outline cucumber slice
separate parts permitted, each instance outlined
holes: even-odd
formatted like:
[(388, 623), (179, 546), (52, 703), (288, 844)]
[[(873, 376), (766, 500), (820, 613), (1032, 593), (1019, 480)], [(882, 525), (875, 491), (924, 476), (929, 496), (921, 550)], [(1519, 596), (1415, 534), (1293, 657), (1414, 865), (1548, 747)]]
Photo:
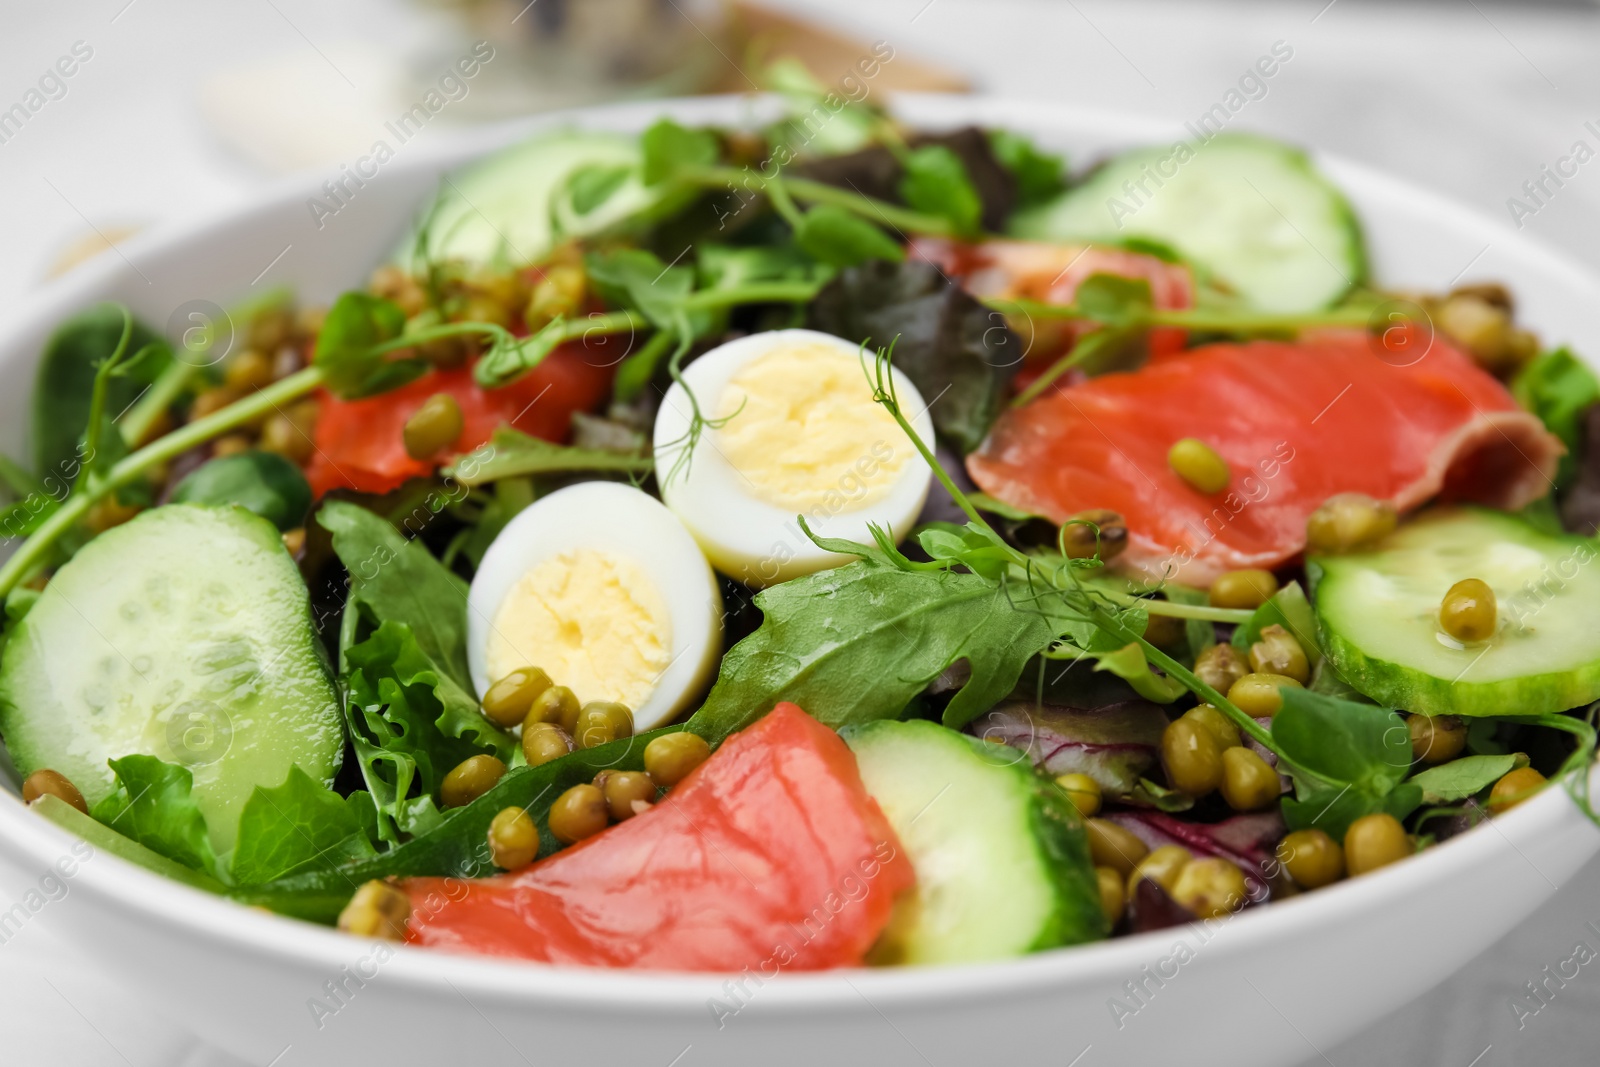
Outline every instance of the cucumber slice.
[[(594, 234), (629, 217), (663, 204), (664, 187), (646, 187), (640, 177), (641, 153), (637, 137), (600, 131), (565, 130), (547, 133), (501, 151), (459, 173), (444, 184), (430, 216), (426, 220), (425, 258), (433, 260), (458, 259), (485, 264), (520, 265), (541, 260), (561, 238)], [(416, 269), (420, 266), (414, 230), (395, 252), (395, 260)], [(582, 169), (586, 180), (575, 187), (568, 181)]]
[[(1565, 711), (1600, 698), (1600, 630), (1595, 623), (1600, 591), (1597, 542), (1582, 537), (1546, 535), (1513, 515), (1476, 508), (1440, 508), (1413, 519), (1368, 553), (1308, 559), (1326, 656), (1349, 685), (1381, 703), (1418, 713), (1476, 716), (1538, 714)], [(1488, 643), (1465, 647), (1442, 631), (1437, 618), (1444, 594), (1456, 581), (1477, 576), (1495, 590), (1500, 629)]]
[(874, 952), (876, 962), (916, 964), (1001, 959), (1036, 950), (1104, 938), (1107, 932), (1082, 820), (1062, 792), (1035, 773), (1026, 758), (925, 720), (876, 722), (840, 731), (855, 754), (865, 786), (883, 810), (917, 871), (917, 889), (897, 905), (895, 917)]
[(194, 777), (194, 794), (219, 854), (232, 848), (241, 809), (256, 786), (277, 787), (295, 764), (324, 784), (331, 781), (342, 754), (343, 736), (338, 700), (313, 630), (306, 587), (272, 524), (242, 509), (180, 504), (153, 509), (95, 538), (55, 575), (8, 641), (0, 658), (0, 731), (21, 774), (48, 766), (67, 776), (93, 806), (116, 784), (106, 761), (137, 753), (188, 766)]
[(1030, 239), (1114, 242), (1136, 237), (1160, 241), (1207, 268), (1257, 308), (1278, 312), (1310, 311), (1331, 305), (1366, 277), (1366, 257), (1359, 223), (1346, 199), (1297, 148), (1264, 137), (1227, 132), (1202, 143), (1137, 149), (1113, 158), (1054, 201), (1019, 215), (1011, 223), (1014, 235)]

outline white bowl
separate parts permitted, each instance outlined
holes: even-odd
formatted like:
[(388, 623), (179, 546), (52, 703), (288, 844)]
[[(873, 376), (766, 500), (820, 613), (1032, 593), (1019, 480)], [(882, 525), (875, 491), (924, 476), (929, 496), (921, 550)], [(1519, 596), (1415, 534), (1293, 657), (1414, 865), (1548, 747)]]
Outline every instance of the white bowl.
[[(643, 1067), (719, 1064), (966, 1064), (1011, 1061), (1069, 1065), (1146, 1064), (1182, 1051), (1189, 1062), (1274, 1067), (1309, 1059), (1437, 983), (1531, 913), (1600, 846), (1600, 836), (1559, 789), (1551, 789), (1505, 816), (1409, 861), (1346, 884), (1244, 913), (1212, 929), (1178, 928), (994, 965), (748, 977), (665, 975), (550, 968), (384, 946), (232, 905), (99, 853), (80, 866), (60, 893), (40, 893), (41, 880), (74, 843), (68, 835), (0, 793), (0, 906), (21, 901), (24, 914), (0, 909), (0, 937), (49, 908), (49, 926), (164, 1013), (221, 1048), (256, 1064), (625, 1062)], [(439, 151), (405, 150), (319, 230), (306, 203), (320, 183), (302, 179), (249, 209), (132, 241), (38, 295), (29, 314), (0, 333), (0, 445), (14, 456), (23, 446), (29, 385), (41, 343), (59, 320), (99, 299), (120, 299), (157, 326), (191, 299), (226, 305), (267, 285), (288, 284), (315, 301), (361, 283), (435, 187), (440, 172), (537, 129), (572, 123), (637, 130), (665, 109), (688, 121), (736, 121), (752, 108), (748, 99), (714, 99), (598, 109), (500, 128)], [(1470, 278), (1500, 279), (1514, 288), (1525, 319), (1547, 339), (1600, 353), (1600, 285), (1588, 271), (1502, 226), (1405, 184), (1336, 160), (1322, 160), (1366, 223), (1377, 277), (1391, 285), (1439, 289)], [(910, 121), (934, 127), (975, 122), (1029, 131), (1081, 162), (1107, 149), (1180, 136), (1176, 127), (1073, 109), (983, 98), (905, 97), (896, 106)]]

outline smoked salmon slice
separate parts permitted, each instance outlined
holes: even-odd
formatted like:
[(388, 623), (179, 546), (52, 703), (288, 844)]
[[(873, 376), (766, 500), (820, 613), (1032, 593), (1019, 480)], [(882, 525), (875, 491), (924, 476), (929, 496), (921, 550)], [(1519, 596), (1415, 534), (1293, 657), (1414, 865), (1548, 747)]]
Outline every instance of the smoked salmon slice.
[[(1226, 570), (1283, 565), (1304, 550), (1307, 517), (1337, 492), (1361, 492), (1407, 511), (1436, 496), (1515, 510), (1548, 492), (1563, 447), (1535, 416), (1521, 409), (1501, 384), (1438, 336), (1421, 358), (1393, 358), (1363, 332), (1325, 330), (1293, 343), (1266, 341), (1205, 346), (1132, 372), (1111, 374), (1054, 389), (1024, 407), (1006, 412), (966, 463), (974, 482), (992, 497), (1059, 522), (1088, 509), (1111, 509), (1126, 518), (1130, 541), (1118, 564), (1151, 578), (1205, 586)], [(1207, 496), (1176, 476), (1165, 458), (1172, 444), (1185, 436), (1203, 440), (1228, 461), (1233, 477), (1226, 490)]]
[(652, 808), (514, 874), (479, 880), (414, 878), (401, 883), (414, 904), (408, 939), (424, 946), (563, 964), (681, 971), (776, 972), (859, 965), (889, 921), (895, 899), (916, 881), (911, 863), (884, 815), (863, 786), (854, 757), (839, 735), (790, 703), (782, 703), (755, 724), (733, 736)]
[[(1165, 310), (1183, 310), (1194, 306), (1194, 284), (1189, 268), (1151, 255), (1101, 246), (1006, 239), (969, 243), (926, 237), (914, 239), (907, 248), (909, 258), (929, 261), (979, 299), (1028, 299), (1051, 304), (1072, 305), (1079, 285), (1097, 273), (1148, 281), (1154, 308)], [(1047, 360), (1068, 349), (1081, 333), (1095, 328), (1093, 323), (1054, 320), (1014, 323), (1031, 360)], [(1180, 328), (1160, 327), (1150, 331), (1147, 344), (1153, 357), (1181, 350), (1187, 334)]]

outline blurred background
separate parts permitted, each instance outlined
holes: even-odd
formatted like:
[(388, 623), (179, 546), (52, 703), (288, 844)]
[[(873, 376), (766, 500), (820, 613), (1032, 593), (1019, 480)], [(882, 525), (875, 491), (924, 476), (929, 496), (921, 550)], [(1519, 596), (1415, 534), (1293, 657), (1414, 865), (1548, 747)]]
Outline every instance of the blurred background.
[[(1260, 0), (1202, 4), (1169, 0), (500, 0), (84, 0), (68, 5), (8, 3), (0, 54), (0, 316), (22, 305), (36, 287), (136, 232), (187, 223), (239, 203), (295, 173), (331, 178), (431, 89), (448, 98), (417, 137), (436, 140), (468, 127), (558, 107), (618, 99), (755, 89), (754, 73), (775, 56), (794, 55), (829, 82), (876, 40), (897, 53), (877, 84), (892, 90), (974, 91), (1186, 120), (1208, 109), (1273, 42), (1286, 42), (1294, 56), (1238, 123), (1378, 167), (1454, 198), (1600, 269), (1600, 162), (1587, 161), (1552, 194), (1533, 200), (1522, 188), (1582, 141), (1600, 146), (1600, 10), (1590, 3), (1497, 3), (1490, 0)], [(1307, 1066), (1591, 1064), (1600, 1000), (1600, 968), (1586, 968), (1535, 1016), (1518, 1019), (1509, 1002), (1582, 941), (1600, 946), (1600, 865), (1592, 865), (1563, 888), (1552, 905), (1441, 988), (1426, 993), (1342, 1048), (1305, 1049)], [(0, 1017), (12, 1063), (95, 1064), (234, 1067), (161, 1021), (129, 991), (109, 987), (35, 924), (0, 948)], [(440, 85), (446, 66), (484, 41), (495, 56), (467, 86)]]

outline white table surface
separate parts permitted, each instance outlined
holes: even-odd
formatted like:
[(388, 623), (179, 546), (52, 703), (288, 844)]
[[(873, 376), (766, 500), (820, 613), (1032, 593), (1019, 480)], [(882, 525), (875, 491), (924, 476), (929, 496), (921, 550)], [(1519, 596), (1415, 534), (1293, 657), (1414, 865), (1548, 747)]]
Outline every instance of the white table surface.
[[(1409, 5), (1318, 0), (1217, 4), (1027, 0), (780, 0), (782, 5), (964, 71), (984, 90), (1187, 119), (1207, 109), (1276, 41), (1288, 42), (1295, 56), (1236, 121), (1387, 169), (1508, 219), (1507, 199), (1581, 138), (1600, 148), (1584, 121), (1600, 122), (1600, 14), (1588, 6), (1440, 2)], [(77, 40), (94, 49), (60, 99), (50, 101), (0, 152), (0, 316), (22, 305), (67, 242), (121, 226), (153, 227), (244, 200), (280, 176), (229, 147), (204, 118), (230, 78), (265, 63), (300, 71), (290, 107), (309, 119), (298, 159), (339, 159), (336, 137), (315, 131), (359, 126), (385, 73), (372, 56), (414, 48), (438, 36), (435, 18), (386, 0), (232, 0), (87, 0), (67, 6), (11, 1), (0, 34), (0, 110), (10, 106)], [(1540, 913), (1456, 975), (1338, 1048), (1306, 1049), (1306, 1067), (1584, 1065), (1600, 1059), (1600, 966), (1587, 966), (1536, 1015), (1518, 1020), (1510, 1001), (1582, 941), (1600, 950), (1600, 871), (1596, 862), (1575, 876)], [(238, 1067), (187, 1038), (127, 990), (112, 987), (51, 936), (47, 912), (0, 951), (0, 1063), (68, 1067), (123, 1063), (139, 1067)], [(1524, 223), (1528, 232), (1600, 267), (1600, 160), (1586, 166)]]

